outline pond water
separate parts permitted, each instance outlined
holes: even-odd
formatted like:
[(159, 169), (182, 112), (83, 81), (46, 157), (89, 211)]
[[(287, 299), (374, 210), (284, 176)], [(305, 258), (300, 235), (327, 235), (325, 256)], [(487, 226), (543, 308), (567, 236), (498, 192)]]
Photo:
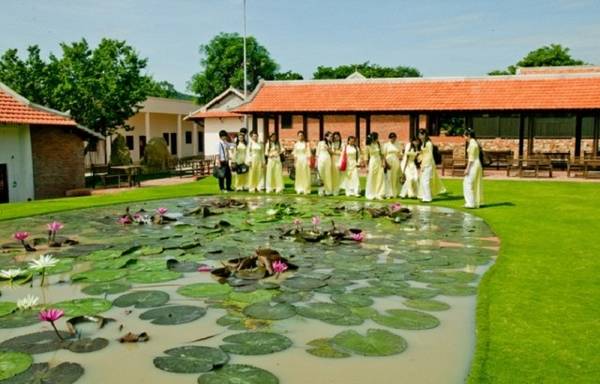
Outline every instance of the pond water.
[[(101, 383), (232, 383), (243, 377), (247, 383), (462, 383), (467, 375), (474, 344), (475, 289), (480, 277), (494, 260), (499, 244), (486, 222), (472, 215), (448, 209), (425, 206), (410, 206), (401, 216), (372, 218), (372, 214), (398, 210), (385, 204), (304, 198), (238, 198), (234, 201), (205, 197), (130, 204), (131, 213), (143, 209), (150, 215), (159, 207), (167, 208), (170, 221), (162, 224), (120, 224), (117, 219), (125, 213), (126, 205), (95, 208), (0, 222), (0, 265), (3, 269), (27, 266), (26, 262), (48, 252), (61, 261), (57, 267), (50, 269), (43, 288), (38, 274), (29, 282), (26, 273), (11, 283), (2, 282), (0, 303), (14, 303), (31, 293), (40, 298), (39, 306), (30, 311), (0, 309), (0, 350), (17, 350), (32, 354), (33, 363), (47, 363), (51, 369), (65, 362), (79, 363), (84, 373), (61, 376), (55, 383)], [(96, 315), (113, 320), (100, 329), (93, 323), (78, 324), (76, 338), (103, 338), (109, 342), (104, 348), (88, 353), (75, 353), (60, 344), (46, 352), (27, 349), (36, 343), (27, 339), (16, 349), (9, 339), (42, 331), (52, 331), (51, 325), (30, 319), (42, 308), (65, 308), (66, 315), (55, 323), (59, 330), (67, 330), (66, 320), (76, 314)], [(238, 271), (223, 284), (198, 265), (220, 268), (227, 260), (251, 256), (258, 248), (277, 250), (291, 268), (280, 275), (256, 280), (256, 273)], [(45, 244), (46, 224), (56, 219), (65, 225), (57, 236), (79, 241), (78, 245), (50, 248)], [(187, 346), (213, 347), (206, 355), (166, 358), (165, 350)], [(26, 252), (10, 238), (15, 231), (29, 231), (38, 251)], [(338, 241), (326, 236), (320, 241), (303, 237), (297, 233), (318, 234), (333, 230), (347, 235)], [(122, 343), (116, 340), (127, 333), (148, 333), (148, 342)], [(137, 301), (115, 300), (123, 295), (154, 290)], [(25, 383), (31, 369), (2, 382)], [(238, 364), (250, 365), (269, 372), (244, 369)], [(352, 238), (350, 230), (361, 232), (365, 239)], [(166, 307), (153, 318), (146, 312)], [(179, 265), (167, 264), (167, 259), (178, 259)], [(191, 373), (166, 372), (180, 369)], [(153, 322), (177, 323), (168, 326)], [(89, 298), (86, 302), (68, 301)]]

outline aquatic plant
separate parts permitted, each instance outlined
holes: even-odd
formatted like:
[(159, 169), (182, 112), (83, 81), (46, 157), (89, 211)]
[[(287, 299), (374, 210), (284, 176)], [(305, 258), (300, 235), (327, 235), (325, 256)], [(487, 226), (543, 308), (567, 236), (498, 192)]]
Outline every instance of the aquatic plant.
[(301, 230), (302, 222), (299, 218), (295, 218), (293, 222), (294, 225), (299, 232)]
[(318, 228), (321, 222), (321, 220), (319, 216), (313, 216), (311, 220), (313, 225), (313, 228), (315, 232), (318, 232)]
[(361, 242), (363, 241), (365, 237), (363, 232), (358, 232), (360, 233), (352, 233), (351, 235), (351, 239), (357, 242)]
[(25, 231), (18, 231), (13, 234), (13, 238), (21, 243), (26, 251), (31, 252), (31, 251), (35, 251), (35, 248), (34, 248), (24, 241), (30, 236), (30, 233)]
[(56, 221), (50, 222), (52, 223), (47, 224), (48, 234), (48, 243), (50, 244), (55, 243), (55, 241), (56, 235), (58, 231), (64, 228), (64, 224), (61, 224), (63, 223)]
[(29, 294), (23, 298), (18, 300), (16, 304), (18, 309), (23, 310), (31, 309), (37, 305), (39, 301), (39, 297)]
[(160, 207), (155, 210), (155, 211), (158, 215), (162, 216), (166, 214), (168, 211), (168, 209), (164, 207)]
[(0, 276), (1, 278), (9, 280), (9, 284), (12, 286), (14, 278), (15, 278), (22, 274), (24, 271), (18, 268), (14, 269), (0, 270)]
[(45, 279), (46, 269), (53, 267), (60, 261), (55, 258), (50, 254), (45, 254), (40, 256), (37, 260), (33, 260), (29, 263), (30, 269), (41, 271), (42, 277), (40, 284), (40, 286), (44, 286)]
[(56, 321), (64, 316), (64, 311), (59, 309), (51, 309), (43, 310), (39, 312), (38, 317), (40, 321), (49, 322), (54, 330), (57, 336), (60, 340), (64, 340), (64, 339), (59, 332), (54, 323)]
[(275, 274), (276, 274), (276, 278), (278, 278), (280, 274), (287, 270), (288, 268), (287, 264), (286, 263), (281, 261), (282, 260), (277, 260), (272, 263), (272, 268)]

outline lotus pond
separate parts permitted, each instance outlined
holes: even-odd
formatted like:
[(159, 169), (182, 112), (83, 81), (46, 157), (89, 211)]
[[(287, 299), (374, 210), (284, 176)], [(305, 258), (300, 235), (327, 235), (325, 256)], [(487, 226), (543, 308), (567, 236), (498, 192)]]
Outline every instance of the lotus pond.
[[(3, 272), (13, 269), (19, 273), (3, 273), (0, 302), (0, 383), (249, 383), (428, 383), (432, 382), (459, 383), (465, 380), (474, 343), (474, 316), (476, 285), (482, 273), (488, 268), (497, 253), (498, 241), (484, 221), (469, 214), (443, 208), (303, 198), (239, 198), (201, 197), (113, 206), (0, 222), (0, 266)], [(58, 260), (44, 266), (43, 254)]]

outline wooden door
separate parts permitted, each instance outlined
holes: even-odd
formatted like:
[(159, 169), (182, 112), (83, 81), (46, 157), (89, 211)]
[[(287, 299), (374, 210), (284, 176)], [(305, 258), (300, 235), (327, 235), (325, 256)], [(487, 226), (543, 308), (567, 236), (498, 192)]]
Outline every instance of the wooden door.
[(8, 178), (7, 165), (5, 164), (0, 164), (0, 203), (7, 203), (9, 200), (9, 191)]

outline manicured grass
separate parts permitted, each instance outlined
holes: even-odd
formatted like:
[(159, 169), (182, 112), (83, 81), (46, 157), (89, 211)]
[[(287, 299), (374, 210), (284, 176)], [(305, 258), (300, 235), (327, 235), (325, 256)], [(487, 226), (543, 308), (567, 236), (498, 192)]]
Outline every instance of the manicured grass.
[[(600, 383), (600, 254), (600, 184), (592, 183), (541, 182), (529, 181), (486, 181), (484, 188), (487, 207), (469, 212), (485, 218), (502, 241), (499, 259), (484, 277), (479, 289), (477, 312), (477, 343), (468, 383)], [(215, 179), (209, 178), (199, 182), (184, 185), (138, 189), (118, 194), (0, 205), (0, 220), (85, 207), (127, 202), (216, 193)], [(461, 184), (460, 180), (445, 180), (446, 185), (451, 193), (448, 197), (435, 201), (434, 205), (462, 209)]]

